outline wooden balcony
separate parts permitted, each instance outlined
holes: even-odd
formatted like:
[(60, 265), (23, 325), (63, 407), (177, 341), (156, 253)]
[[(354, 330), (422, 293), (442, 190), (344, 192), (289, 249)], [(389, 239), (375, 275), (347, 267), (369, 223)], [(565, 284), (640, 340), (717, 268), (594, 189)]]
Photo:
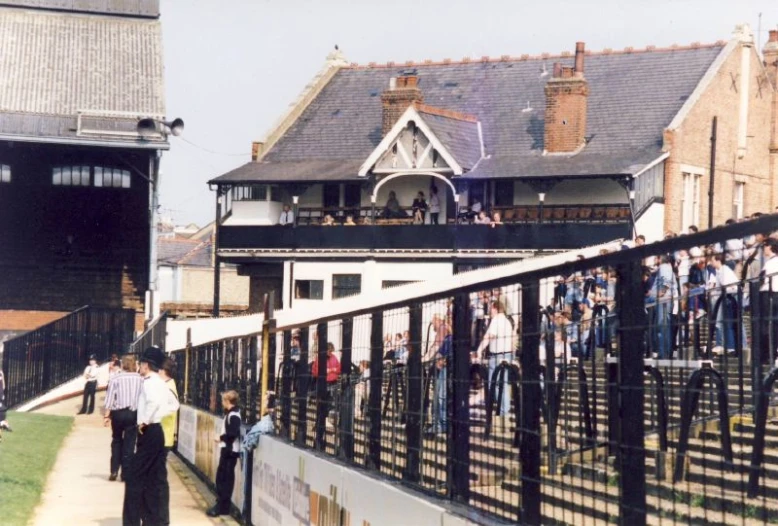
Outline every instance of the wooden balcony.
[(453, 255), (460, 251), (529, 250), (570, 250), (623, 238), (630, 237), (630, 221), (613, 221), (601, 222), (578, 222), (508, 223), (492, 227), (480, 225), (428, 225), (312, 226), (221, 226), (219, 232), (218, 249), (241, 252), (260, 251), (278, 251), (286, 253), (297, 251), (358, 251), (362, 252), (381, 251), (437, 251), (449, 252)]

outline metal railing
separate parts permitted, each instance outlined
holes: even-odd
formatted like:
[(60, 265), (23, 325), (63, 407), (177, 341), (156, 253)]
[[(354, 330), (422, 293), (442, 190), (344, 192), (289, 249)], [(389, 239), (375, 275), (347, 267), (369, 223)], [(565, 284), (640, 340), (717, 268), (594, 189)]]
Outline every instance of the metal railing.
[(165, 345), (167, 333), (167, 328), (168, 312), (163, 312), (157, 318), (153, 320), (140, 336), (130, 345), (129, 353), (138, 355), (144, 351), (147, 347), (155, 346), (165, 351)]
[[(377, 304), (304, 321), (268, 325), (269, 347), (256, 351), (259, 335), (208, 344), (189, 350), (189, 380), (193, 404), (214, 410), (214, 393), (223, 387), (241, 388), (253, 408), (259, 389), (256, 352), (268, 352), (274, 365), (271, 383), (278, 395), (277, 432), (281, 438), (380, 475), (418, 491), (468, 507), (470, 519), (499, 518), (524, 524), (655, 523), (752, 524), (778, 521), (778, 491), (766, 480), (778, 475), (778, 442), (772, 439), (778, 428), (770, 419), (769, 397), (778, 374), (773, 368), (778, 342), (778, 297), (771, 276), (747, 279), (744, 271), (731, 283), (723, 266), (741, 268), (749, 259), (726, 249), (725, 241), (778, 231), (778, 217), (772, 216), (641, 247), (497, 278), (392, 303)], [(701, 284), (680, 266), (691, 247), (711, 246), (721, 243), (726, 261), (720, 264), (715, 254), (688, 258), (705, 272)], [(558, 285), (562, 281), (568, 288), (560, 297)]]
[(13, 407), (40, 395), (80, 374), (88, 363), (89, 355), (95, 355), (100, 362), (112, 355), (126, 353), (134, 333), (135, 310), (126, 309), (113, 309), (85, 306), (64, 317), (5, 342), (2, 365), (6, 380), (6, 399), (8, 407)]

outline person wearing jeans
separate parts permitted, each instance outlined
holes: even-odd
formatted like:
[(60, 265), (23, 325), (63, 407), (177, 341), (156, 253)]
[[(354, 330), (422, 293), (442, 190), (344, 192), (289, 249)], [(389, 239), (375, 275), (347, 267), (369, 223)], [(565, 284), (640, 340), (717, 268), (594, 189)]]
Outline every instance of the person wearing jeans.
[[(490, 308), (490, 323), (479, 346), (476, 351), (476, 356), (487, 358), (485, 352), (488, 347), (488, 383), (490, 391), (497, 380), (495, 373), (498, 367), (503, 363), (509, 364), (513, 362), (514, 349), (513, 344), (513, 328), (505, 313), (505, 306), (499, 301), (492, 301)], [(511, 406), (508, 378), (506, 373), (502, 378), (502, 397), (498, 404), (498, 413), (502, 419), (502, 423), (504, 428)], [(499, 395), (500, 386), (495, 386), (495, 396)]]
[(115, 481), (121, 468), (122, 481), (126, 478), (132, 456), (135, 450), (137, 435), (137, 404), (143, 385), (143, 378), (136, 372), (136, 362), (134, 356), (128, 355), (122, 358), (122, 370), (113, 376), (109, 381), (106, 393), (104, 425), (110, 425), (112, 430), (112, 437), (109, 481)]

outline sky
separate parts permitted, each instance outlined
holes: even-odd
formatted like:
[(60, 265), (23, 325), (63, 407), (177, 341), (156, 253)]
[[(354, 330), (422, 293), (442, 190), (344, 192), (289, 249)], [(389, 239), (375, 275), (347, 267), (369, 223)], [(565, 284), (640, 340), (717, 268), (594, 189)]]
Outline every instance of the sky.
[[(249, 161), (252, 141), (262, 140), (321, 67), (336, 43), (349, 61), (359, 63), (415, 60), (471, 57), (573, 52), (576, 41), (584, 41), (588, 50), (713, 42), (729, 39), (737, 23), (750, 23), (758, 42), (764, 43), (769, 29), (778, 27), (778, 2), (771, 0), (591, 0), (585, 1), (459, 0), (162, 0), (167, 117), (184, 119), (186, 126), (183, 137), (171, 137), (171, 151), (164, 154), (161, 170), (160, 212), (180, 224), (196, 223), (201, 226), (214, 219), (214, 193), (209, 190), (207, 181)], [(758, 34), (760, 12), (762, 32)]]

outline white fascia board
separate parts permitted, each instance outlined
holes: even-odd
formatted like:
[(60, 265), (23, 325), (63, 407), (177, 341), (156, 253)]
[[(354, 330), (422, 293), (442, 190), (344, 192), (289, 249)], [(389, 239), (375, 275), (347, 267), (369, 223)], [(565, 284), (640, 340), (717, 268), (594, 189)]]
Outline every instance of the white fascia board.
[(397, 139), (402, 131), (410, 121), (414, 121), (453, 171), (454, 175), (460, 175), (465, 171), (442, 144), (429, 127), (424, 121), (422, 117), (413, 105), (411, 104), (366, 160), (361, 166), (358, 172), (359, 176), (364, 177), (379, 160), (382, 155), (389, 150), (392, 145)]

